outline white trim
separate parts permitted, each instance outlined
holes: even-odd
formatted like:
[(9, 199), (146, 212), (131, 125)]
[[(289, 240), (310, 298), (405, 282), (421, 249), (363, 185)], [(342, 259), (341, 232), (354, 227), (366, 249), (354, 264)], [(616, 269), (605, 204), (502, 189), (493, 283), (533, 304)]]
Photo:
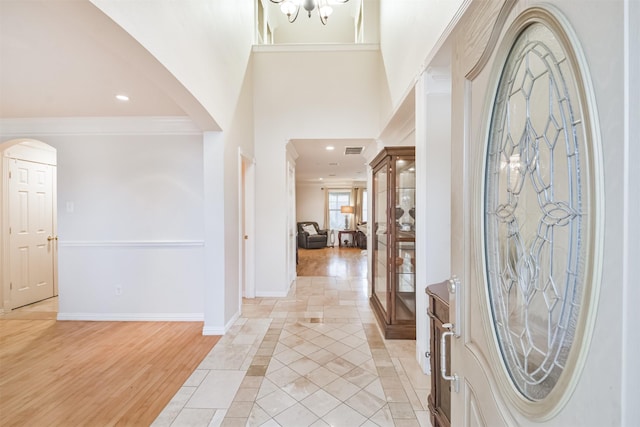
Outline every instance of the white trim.
[(252, 48), (252, 52), (276, 53), (283, 52), (324, 52), (347, 51), (380, 51), (380, 44), (268, 44), (264, 45), (254, 45)]
[(256, 292), (256, 297), (277, 298), (282, 298), (287, 296), (288, 295), (288, 291), (284, 291), (286, 292)]
[(204, 326), (202, 331), (202, 335), (207, 336), (212, 336), (223, 335), (226, 333), (225, 328), (215, 327), (208, 327)]
[(204, 326), (202, 334), (206, 336), (215, 335), (225, 335), (235, 322), (240, 316), (240, 313), (236, 313), (225, 325), (223, 328), (212, 326)]
[(640, 421), (640, 407), (637, 403), (637, 380), (640, 376), (640, 369), (635, 361), (640, 354), (640, 345), (637, 339), (637, 326), (640, 322), (640, 314), (637, 308), (637, 302), (640, 298), (640, 291), (636, 283), (640, 269), (637, 264), (640, 254), (640, 245), (638, 241), (640, 230), (637, 221), (640, 210), (639, 183), (640, 174), (637, 168), (640, 152), (637, 143), (640, 127), (636, 119), (640, 110), (640, 103), (637, 96), (631, 95), (639, 93), (640, 85), (636, 77), (640, 71), (640, 37), (640, 30), (636, 24), (640, 16), (640, 3), (630, 0), (624, 0), (624, 7), (624, 97), (624, 111), (623, 198), (624, 202), (623, 217), (622, 259), (623, 267), (622, 275), (623, 281), (621, 300), (622, 304), (622, 341), (621, 392), (620, 396), (621, 408), (621, 418), (620, 425), (638, 425)]
[(58, 313), (57, 320), (64, 321), (152, 321), (168, 321), (183, 322), (187, 321), (192, 322), (200, 322), (204, 321), (204, 313)]
[(204, 247), (204, 240), (157, 240), (136, 240), (134, 241), (59, 241), (58, 246), (61, 247), (115, 247), (119, 248), (128, 247)]
[(185, 116), (149, 116), (147, 117), (85, 117), (51, 118), (24, 118), (0, 119), (0, 133), (3, 138), (14, 136), (19, 137), (28, 136), (57, 135), (199, 135), (203, 133), (192, 120)]

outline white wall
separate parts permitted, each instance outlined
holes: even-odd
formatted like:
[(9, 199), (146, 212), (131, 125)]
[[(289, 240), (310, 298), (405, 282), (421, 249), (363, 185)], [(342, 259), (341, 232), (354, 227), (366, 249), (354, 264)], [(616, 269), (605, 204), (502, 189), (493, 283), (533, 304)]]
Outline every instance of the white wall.
[(328, 224), (324, 224), (325, 198), (325, 189), (341, 189), (345, 188), (350, 190), (355, 187), (366, 188), (367, 182), (339, 183), (322, 183), (298, 182), (296, 185), (296, 216), (298, 222), (305, 221), (313, 221), (317, 222), (320, 228), (328, 228)]
[(320, 183), (299, 183), (296, 184), (296, 214), (297, 222), (306, 221), (313, 221), (317, 222), (320, 228), (325, 228), (324, 220), (325, 196), (324, 185)]
[(204, 335), (214, 335), (224, 333), (227, 325), (225, 313), (225, 296), (227, 289), (225, 281), (227, 272), (224, 243), (225, 239), (225, 221), (224, 200), (225, 196), (224, 181), (225, 168), (223, 167), (225, 142), (223, 132), (205, 132), (203, 139), (203, 158), (202, 162), (204, 183), (204, 207), (203, 211), (204, 227), (204, 274), (206, 286), (204, 294), (205, 316)]
[(451, 228), (451, 86), (449, 69), (430, 70), (422, 75), (416, 86), (416, 188), (420, 190), (416, 192), (416, 358), (425, 372), (430, 373), (429, 359), (425, 357), (425, 352), (430, 351), (429, 318), (427, 314), (428, 300), (425, 291), (426, 286), (446, 280), (451, 274), (450, 246)]
[(378, 88), (380, 75), (374, 71), (379, 69), (380, 57), (376, 50), (367, 50), (366, 45), (340, 51), (292, 51), (284, 49), (255, 48), (254, 65), (254, 104), (255, 126), (257, 241), (256, 289), (257, 295), (285, 295), (287, 290), (286, 269), (286, 220), (284, 212), (286, 205), (286, 144), (289, 139), (327, 138), (371, 138), (379, 133), (380, 121)]
[(18, 134), (35, 138), (56, 147), (58, 155), (58, 175), (59, 318), (64, 319), (114, 320), (160, 319), (175, 320), (203, 320), (203, 218), (202, 136), (196, 133), (165, 135), (141, 134), (142, 126), (137, 127), (138, 134), (107, 134), (104, 127), (95, 134), (36, 130), (38, 123), (34, 119), (31, 136), (28, 125)]
[[(239, 314), (239, 304), (241, 296), (241, 286), (239, 274), (241, 263), (239, 256), (241, 217), (239, 210), (239, 149), (245, 157), (251, 159), (254, 155), (253, 124), (252, 75), (252, 67), (249, 66), (246, 71), (239, 99), (236, 105), (232, 121), (227, 132), (224, 132), (224, 152), (222, 157), (209, 167), (224, 169), (224, 243), (223, 252), (225, 268), (224, 282), (225, 294), (225, 300), (224, 315), (225, 325), (229, 326), (231, 321)], [(217, 273), (214, 278), (222, 277)]]
[(201, 103), (224, 131), (231, 123), (249, 59), (254, 36), (254, 2), (247, 0), (230, 2), (226, 1), (194, 0), (177, 2), (172, 0), (136, 1), (90, 0), (99, 8), (121, 26), (162, 63)]
[(391, 103), (394, 108), (398, 106), (415, 82), (417, 76), (423, 71), (426, 62), (431, 59), (440, 40), (441, 35), (466, 1), (462, 0), (451, 0), (447, 1), (439, 0), (412, 1), (404, 0), (380, 0), (380, 42), (391, 98)]

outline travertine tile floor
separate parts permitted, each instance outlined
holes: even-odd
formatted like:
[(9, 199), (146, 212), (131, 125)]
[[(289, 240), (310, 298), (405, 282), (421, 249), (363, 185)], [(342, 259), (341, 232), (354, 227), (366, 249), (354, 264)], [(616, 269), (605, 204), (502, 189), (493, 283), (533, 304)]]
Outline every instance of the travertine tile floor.
[(415, 340), (383, 340), (366, 296), (366, 279), (341, 279), (333, 277), (299, 277), (287, 298), (260, 298), (244, 300), (242, 316), (212, 350), (155, 421), (154, 426), (370, 426), (430, 426), (427, 408), (427, 397), (430, 387), (429, 377), (423, 374), (415, 359)]

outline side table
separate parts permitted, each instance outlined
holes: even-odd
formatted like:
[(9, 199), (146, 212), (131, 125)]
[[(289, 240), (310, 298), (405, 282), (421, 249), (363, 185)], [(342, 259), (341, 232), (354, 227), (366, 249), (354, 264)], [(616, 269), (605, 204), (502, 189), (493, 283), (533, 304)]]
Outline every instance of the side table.
[[(348, 247), (355, 247), (355, 244), (356, 230), (340, 230), (338, 233), (339, 247), (345, 246)], [(345, 245), (342, 239), (343, 234), (348, 235), (352, 236), (351, 237), (350, 243)]]

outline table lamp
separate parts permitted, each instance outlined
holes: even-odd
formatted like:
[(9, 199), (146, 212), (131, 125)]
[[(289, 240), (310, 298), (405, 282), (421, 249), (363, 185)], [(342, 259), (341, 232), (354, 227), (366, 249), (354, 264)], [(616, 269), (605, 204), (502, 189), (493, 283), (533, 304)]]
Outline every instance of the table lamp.
[(355, 211), (353, 206), (345, 205), (346, 206), (341, 206), (341, 213), (345, 214), (345, 224), (344, 229), (347, 230), (349, 229), (349, 221), (348, 214), (353, 214)]

